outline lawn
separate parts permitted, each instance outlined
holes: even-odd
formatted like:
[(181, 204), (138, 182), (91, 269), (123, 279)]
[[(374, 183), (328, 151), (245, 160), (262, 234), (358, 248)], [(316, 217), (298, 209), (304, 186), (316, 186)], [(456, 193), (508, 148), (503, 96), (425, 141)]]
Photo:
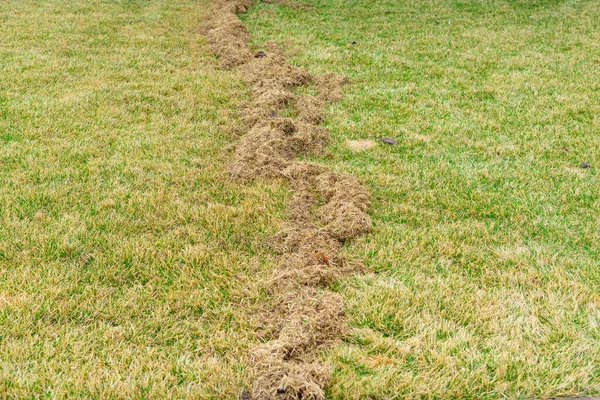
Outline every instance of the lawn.
[[(327, 396), (334, 399), (449, 398), (502, 398), (600, 394), (600, 155), (600, 10), (595, 0), (309, 0), (298, 7), (258, 2), (243, 16), (257, 51), (267, 39), (282, 43), (292, 63), (314, 73), (345, 73), (351, 80), (342, 102), (327, 104), (326, 123), (333, 139), (323, 155), (309, 158), (358, 177), (371, 189), (373, 232), (346, 243), (346, 256), (363, 262), (368, 272), (338, 281), (332, 288), (345, 298), (350, 334), (322, 356), (334, 369)], [(259, 342), (252, 313), (270, 302), (263, 289), (277, 259), (267, 240), (283, 226), (290, 192), (280, 181), (232, 181), (227, 172), (228, 146), (237, 140), (238, 106), (249, 98), (249, 91), (235, 71), (220, 71), (199, 28), (209, 0), (8, 0), (0, 2), (0, 398), (235, 398), (252, 383), (247, 350)], [(349, 149), (346, 140), (392, 137), (399, 142), (358, 152)]]
[(113, 0), (27, 1), (1, 1), (0, 7), (0, 398), (185, 398), (235, 398), (248, 383), (247, 349), (255, 339), (247, 305), (260, 300), (257, 286), (261, 276), (269, 276), (274, 258), (264, 245), (283, 219), (286, 188), (269, 182), (243, 183), (230, 181), (225, 166), (228, 155), (222, 149), (238, 138), (226, 127), (236, 120), (238, 103), (247, 97), (247, 89), (231, 72), (218, 71), (198, 29), (208, 2), (185, 0)]
[[(366, 264), (370, 273), (341, 281), (335, 289), (345, 297), (353, 333), (324, 357), (336, 368), (328, 396), (339, 399), (424, 397), (489, 398), (600, 394), (600, 196), (598, 138), (600, 126), (600, 11), (596, 1), (522, 0), (426, 0), (420, 1), (310, 0), (304, 8), (260, 3), (243, 16), (258, 51), (267, 39), (283, 43), (292, 63), (316, 74), (333, 71), (347, 75), (352, 81), (343, 100), (327, 109), (327, 124), (334, 140), (324, 157), (314, 158), (336, 170), (353, 173), (369, 185), (373, 195), (373, 232), (347, 245), (346, 253)], [(388, 136), (398, 140), (398, 146), (379, 145), (373, 149), (355, 153), (346, 146), (347, 139), (369, 139)]]

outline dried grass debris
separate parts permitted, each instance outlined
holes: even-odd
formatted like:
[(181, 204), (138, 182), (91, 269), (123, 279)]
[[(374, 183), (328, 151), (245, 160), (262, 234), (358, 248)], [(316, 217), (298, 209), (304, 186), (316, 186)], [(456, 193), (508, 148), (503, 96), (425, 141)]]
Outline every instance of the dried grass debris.
[[(205, 27), (209, 46), (224, 67), (236, 67), (253, 92), (252, 100), (240, 108), (241, 117), (247, 128), (247, 133), (240, 138), (230, 165), (230, 175), (237, 179), (281, 178), (289, 183), (294, 195), (288, 206), (289, 225), (271, 240), (272, 247), (281, 254), (271, 278), (264, 287), (272, 295), (273, 306), (263, 311), (257, 325), (267, 340), (250, 351), (255, 377), (250, 396), (255, 399), (323, 399), (325, 386), (331, 376), (328, 367), (317, 361), (321, 349), (342, 337), (345, 331), (344, 309), (341, 297), (326, 288), (338, 279), (361, 268), (359, 264), (347, 261), (340, 253), (342, 241), (369, 230), (370, 219), (366, 212), (369, 202), (369, 194), (365, 187), (352, 175), (329, 172), (321, 165), (296, 160), (300, 154), (318, 153), (328, 141), (328, 132), (321, 126), (323, 101), (336, 101), (342, 98), (342, 86), (349, 81), (338, 74), (325, 74), (314, 78), (307, 72), (288, 63), (280, 46), (273, 42), (266, 42), (259, 53), (252, 52), (248, 44), (250, 35), (235, 14), (247, 10), (248, 0), (220, 0), (215, 3)], [(292, 89), (315, 83), (320, 96), (296, 95)], [(293, 118), (279, 116), (284, 112)]]
[(249, 2), (241, 1), (231, 2), (221, 1), (216, 3), (214, 8), (210, 11), (208, 21), (205, 27), (209, 48), (214, 54), (218, 56), (220, 65), (224, 67), (229, 68), (243, 64), (251, 54), (247, 44), (250, 38), (249, 34), (246, 28), (236, 15), (239, 10), (246, 10)]
[(297, 111), (298, 115), (298, 119), (316, 125), (320, 124), (323, 120), (323, 114), (322, 110), (323, 102), (319, 99), (312, 96), (305, 95), (296, 97), (295, 102), (295, 107)]
[(327, 74), (320, 75), (313, 78), (313, 80), (319, 91), (321, 97), (328, 101), (340, 101), (343, 97), (343, 86), (349, 84), (350, 82), (348, 78), (344, 76), (338, 74), (332, 73), (325, 73)]

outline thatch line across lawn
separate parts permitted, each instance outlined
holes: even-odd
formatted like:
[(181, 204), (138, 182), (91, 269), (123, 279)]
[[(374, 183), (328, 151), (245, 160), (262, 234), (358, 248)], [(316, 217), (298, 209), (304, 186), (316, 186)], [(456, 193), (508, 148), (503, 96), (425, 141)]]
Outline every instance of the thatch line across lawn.
[[(328, 139), (328, 132), (320, 125), (322, 120), (321, 108), (324, 101), (339, 101), (342, 96), (342, 85), (348, 83), (346, 78), (330, 73), (315, 77), (287, 62), (280, 47), (271, 42), (265, 44), (265, 49), (255, 54), (250, 51), (248, 32), (235, 13), (247, 10), (248, 2), (237, 0), (216, 1), (205, 28), (209, 45), (224, 67), (237, 67), (244, 80), (252, 87), (253, 99), (240, 110), (248, 131), (237, 144), (230, 168), (231, 177), (241, 179), (285, 179), (295, 193), (289, 205), (290, 218), (287, 228), (274, 238), (273, 245), (281, 254), (273, 276), (266, 286), (274, 299), (274, 307), (263, 311), (259, 320), (265, 342), (252, 350), (250, 355), (256, 375), (250, 395), (256, 399), (325, 399), (324, 388), (330, 377), (329, 368), (320, 362), (317, 356), (322, 348), (341, 338), (345, 330), (344, 307), (340, 296), (326, 289), (335, 280), (358, 269), (357, 265), (346, 260), (339, 252), (342, 241), (368, 231), (371, 224), (367, 211), (369, 194), (365, 187), (352, 175), (330, 172), (321, 165), (295, 160), (299, 154), (318, 153)], [(295, 94), (294, 89), (314, 83), (319, 92), (318, 96)]]

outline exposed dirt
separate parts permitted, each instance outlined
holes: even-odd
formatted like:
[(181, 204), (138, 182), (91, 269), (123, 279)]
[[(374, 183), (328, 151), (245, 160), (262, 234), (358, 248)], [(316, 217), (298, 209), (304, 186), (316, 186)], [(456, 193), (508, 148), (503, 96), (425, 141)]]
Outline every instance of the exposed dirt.
[(346, 143), (349, 148), (354, 151), (360, 151), (367, 150), (371, 148), (375, 147), (376, 143), (374, 141), (370, 140), (347, 140)]
[[(318, 153), (328, 140), (328, 133), (320, 124), (323, 118), (322, 107), (324, 101), (338, 101), (343, 97), (342, 86), (348, 83), (347, 78), (331, 73), (315, 77), (303, 70), (290, 65), (284, 57), (282, 48), (273, 42), (265, 43), (260, 53), (252, 52), (248, 44), (250, 35), (235, 14), (246, 10), (250, 4), (245, 0), (217, 0), (209, 14), (205, 29), (209, 45), (223, 67), (236, 67), (252, 89), (254, 99), (241, 107), (240, 113), (247, 130), (237, 145), (230, 166), (232, 178), (250, 179), (280, 178), (288, 181), (295, 194), (289, 205), (289, 225), (272, 239), (272, 247), (281, 254), (271, 279), (265, 286), (273, 298), (273, 307), (263, 312), (257, 324), (266, 342), (251, 350), (250, 356), (255, 375), (250, 396), (254, 399), (323, 399), (325, 386), (330, 378), (330, 369), (319, 361), (319, 351), (345, 335), (344, 307), (340, 296), (328, 290), (327, 286), (344, 275), (360, 270), (361, 266), (345, 259), (339, 252), (342, 241), (368, 231), (372, 225), (367, 212), (369, 193), (354, 176), (329, 171), (321, 165), (298, 161), (297, 155)], [(319, 92), (318, 96), (296, 95), (292, 89), (314, 83)], [(295, 118), (281, 116), (282, 112)]]

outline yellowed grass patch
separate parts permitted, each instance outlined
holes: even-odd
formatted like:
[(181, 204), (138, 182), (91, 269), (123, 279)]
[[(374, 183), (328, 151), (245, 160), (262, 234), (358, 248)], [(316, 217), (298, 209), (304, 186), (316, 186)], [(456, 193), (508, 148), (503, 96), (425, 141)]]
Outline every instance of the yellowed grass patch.
[(376, 143), (374, 141), (370, 140), (362, 139), (364, 140), (347, 140), (346, 143), (348, 147), (354, 151), (362, 151), (370, 149), (374, 147), (375, 147)]

